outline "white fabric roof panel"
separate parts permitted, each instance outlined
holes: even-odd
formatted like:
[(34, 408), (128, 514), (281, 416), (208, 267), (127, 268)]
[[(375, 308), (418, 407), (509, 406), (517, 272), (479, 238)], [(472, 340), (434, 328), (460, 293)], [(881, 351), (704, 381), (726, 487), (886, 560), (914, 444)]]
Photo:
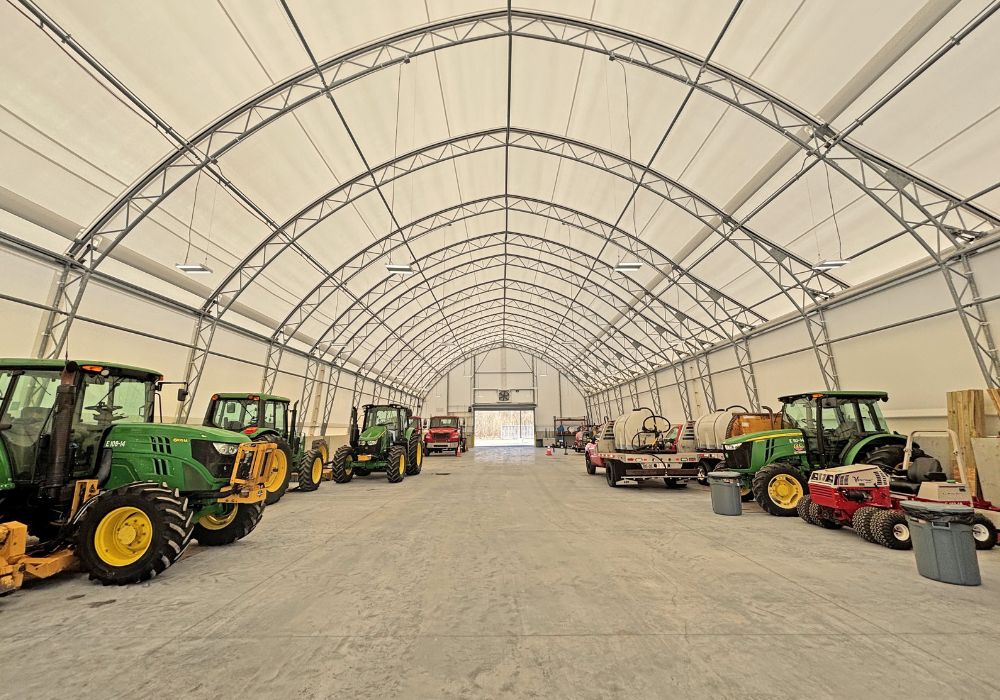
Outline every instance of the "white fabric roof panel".
[[(0, 8), (4, 45), (12, 48), (0, 68), (1, 186), (114, 243), (113, 225), (93, 225), (100, 213), (124, 199), (130, 186), (177, 146), (128, 100), (139, 99), (185, 139), (291, 75), (307, 75), (292, 100), (315, 94), (320, 84), (296, 28), (319, 63), (356, 51), (351, 71), (393, 59), (393, 64), (335, 87), (332, 102), (321, 94), (243, 137), (211, 164), (238, 193), (195, 171), (156, 205), (120, 244), (167, 269), (186, 259), (213, 269), (176, 296), (193, 305), (207, 304), (217, 286), (238, 299), (229, 313), (277, 336), (283, 318), (294, 319), (294, 345), (306, 350), (351, 305), (383, 306), (399, 290), (413, 290), (384, 312), (367, 338), (354, 338), (370, 317), (363, 313), (332, 342), (350, 343), (356, 364), (387, 343), (429, 342), (428, 356), (455, 342), (449, 331), (422, 338), (443, 297), (468, 320), (503, 313), (507, 298), (511, 323), (533, 323), (540, 353), (557, 340), (542, 319), (565, 311), (561, 299), (600, 308), (610, 345), (628, 352), (636, 344), (666, 351), (674, 342), (631, 313), (633, 307), (680, 331), (725, 338), (724, 317), (711, 303), (727, 294), (729, 311), (758, 323), (798, 311), (760, 267), (791, 266), (804, 283), (839, 291), (928, 258), (927, 252), (877, 197), (798, 147), (792, 139), (810, 139), (795, 111), (851, 131), (849, 140), (962, 198), (988, 190), (973, 203), (1000, 208), (993, 151), (1000, 122), (1000, 81), (994, 68), (1000, 21), (991, 16), (856, 129), (851, 124), (974, 19), (981, 20), (985, 2), (951, 0), (831, 3), (798, 0), (729, 2), (554, 0), (513, 7), (477, 0), (388, 1), (351, 7), (317, 0), (289, 0), (290, 17), (279, 3), (72, 3), (27, 0)], [(172, 282), (157, 268), (108, 261), (107, 272), (168, 294)], [(318, 309), (307, 298), (327, 275), (361, 260), (368, 266), (339, 289), (327, 283)], [(430, 23), (452, 25), (381, 52), (361, 51)], [(713, 215), (720, 209), (760, 236), (756, 244), (726, 242), (731, 227)], [(17, 234), (62, 253), (69, 243), (23, 224)], [(202, 158), (233, 136), (221, 133), (193, 144), (184, 162)], [(838, 148), (836, 165), (876, 189), (880, 184)], [(28, 18), (44, 13), (79, 44), (66, 44)], [(714, 77), (692, 92), (689, 80), (710, 51)], [(809, 266), (834, 257), (852, 261), (818, 281)], [(375, 357), (371, 370), (401, 382), (414, 365), (387, 366)], [(384, 265), (416, 262), (418, 275), (391, 279)], [(415, 150), (422, 154), (375, 173), (381, 194), (366, 171)], [(682, 264), (699, 282), (683, 277), (680, 290), (666, 259)], [(638, 192), (633, 182), (647, 164), (680, 186), (645, 175)], [(942, 244), (934, 227), (922, 226), (919, 235), (936, 249)], [(610, 267), (638, 258), (645, 264), (626, 276)], [(299, 212), (333, 191), (335, 198), (296, 221)], [(675, 321), (659, 300), (641, 301), (649, 291), (684, 314)], [(970, 224), (976, 236), (988, 232), (997, 215)], [(786, 103), (765, 108), (755, 85)], [(274, 102), (250, 115), (249, 125), (274, 114)], [(494, 19), (473, 29), (467, 17), (492, 12)], [(407, 318), (423, 311), (427, 322), (405, 332)], [(717, 71), (731, 71), (744, 86), (734, 90)], [(116, 79), (116, 85), (84, 63), (87, 56)], [(269, 238), (265, 266), (251, 253)], [(402, 225), (390, 252), (378, 243)], [(255, 276), (236, 274), (248, 255)], [(474, 284), (482, 296), (450, 295)], [(465, 203), (464, 220), (446, 226)], [(609, 244), (607, 224), (622, 229)], [(517, 36), (506, 36), (508, 10)], [(670, 59), (671, 46), (690, 62)], [(403, 47), (418, 53), (402, 63)]]

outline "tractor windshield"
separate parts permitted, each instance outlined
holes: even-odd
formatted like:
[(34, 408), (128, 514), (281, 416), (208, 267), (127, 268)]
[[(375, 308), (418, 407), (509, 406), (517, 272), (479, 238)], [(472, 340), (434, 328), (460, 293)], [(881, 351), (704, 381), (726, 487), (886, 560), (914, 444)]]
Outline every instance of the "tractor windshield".
[(391, 407), (373, 407), (366, 412), (365, 429), (375, 426), (385, 426), (394, 431), (399, 429), (399, 409)]
[(460, 424), (458, 417), (452, 417), (446, 416), (444, 417), (432, 417), (430, 421), (430, 427), (433, 428), (447, 427), (452, 428), (458, 428)]
[(814, 405), (811, 399), (803, 397), (797, 399), (791, 403), (784, 404), (782, 411), (782, 428), (796, 428), (802, 430), (808, 435), (816, 435), (816, 425), (814, 411)]
[(210, 426), (232, 431), (241, 431), (246, 428), (258, 425), (258, 400), (230, 398), (226, 399), (220, 398), (216, 402), (210, 416)]

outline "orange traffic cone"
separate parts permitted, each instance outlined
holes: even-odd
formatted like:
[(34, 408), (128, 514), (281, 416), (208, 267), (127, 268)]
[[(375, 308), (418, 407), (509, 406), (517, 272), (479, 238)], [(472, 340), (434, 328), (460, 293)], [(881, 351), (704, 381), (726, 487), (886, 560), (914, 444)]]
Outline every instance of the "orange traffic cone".
[(551, 446), (550, 446), (546, 448), (546, 456), (552, 456), (553, 454), (553, 450)]

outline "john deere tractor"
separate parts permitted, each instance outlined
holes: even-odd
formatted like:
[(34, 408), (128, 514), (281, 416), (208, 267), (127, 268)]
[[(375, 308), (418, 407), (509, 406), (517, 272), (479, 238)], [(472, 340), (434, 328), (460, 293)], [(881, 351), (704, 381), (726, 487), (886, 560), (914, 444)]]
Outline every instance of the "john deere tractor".
[(263, 474), (276, 447), (271, 443), (252, 443), (247, 436), (210, 428), (154, 423), (154, 402), (163, 379), (154, 371), (109, 363), (0, 358), (0, 594), (19, 588), (25, 577), (46, 578), (78, 563), (90, 576), (104, 584), (125, 584), (148, 580), (173, 564), (194, 537), (202, 545), (227, 545), (249, 534), (261, 520), (265, 495)]
[(808, 492), (807, 483), (812, 470), (858, 463), (878, 465), (890, 474), (902, 461), (907, 437), (888, 430), (878, 403), (889, 400), (885, 391), (826, 391), (796, 394), (783, 397), (781, 429), (745, 434), (724, 441), (725, 461), (718, 468), (741, 473), (744, 500), (755, 500), (768, 514), (793, 517), (800, 499)]
[(405, 475), (415, 475), (420, 473), (423, 459), (423, 448), (420, 430), (419, 419), (414, 419), (410, 409), (396, 404), (383, 405), (365, 405), (363, 430), (358, 428), (358, 407), (353, 407), (351, 413), (349, 443), (337, 449), (331, 462), (333, 480), (339, 483), (348, 483), (355, 475), (366, 476), (375, 471), (384, 471), (390, 484), (401, 482)]
[(243, 433), (255, 441), (272, 442), (278, 446), (270, 472), (266, 474), (267, 504), (271, 505), (281, 499), (288, 488), (294, 470), (300, 491), (314, 491), (320, 487), (324, 466), (328, 459), (327, 443), (321, 439), (313, 440), (309, 450), (305, 450), (305, 435), (297, 431), (297, 405), (290, 405), (289, 399), (274, 395), (251, 393), (219, 393), (212, 396), (203, 425)]

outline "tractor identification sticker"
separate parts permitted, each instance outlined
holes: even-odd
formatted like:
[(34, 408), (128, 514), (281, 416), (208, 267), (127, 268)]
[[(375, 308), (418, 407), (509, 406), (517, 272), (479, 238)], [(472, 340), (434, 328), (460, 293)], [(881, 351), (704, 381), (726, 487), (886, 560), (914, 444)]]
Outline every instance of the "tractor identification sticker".
[(173, 438), (172, 442), (177, 443), (185, 443), (189, 442), (189, 439), (185, 438)]
[(123, 440), (110, 440), (105, 443), (105, 448), (122, 448), (126, 446), (126, 442)]
[(789, 442), (793, 450), (797, 454), (801, 454), (806, 452), (805, 443), (803, 438), (792, 438)]

